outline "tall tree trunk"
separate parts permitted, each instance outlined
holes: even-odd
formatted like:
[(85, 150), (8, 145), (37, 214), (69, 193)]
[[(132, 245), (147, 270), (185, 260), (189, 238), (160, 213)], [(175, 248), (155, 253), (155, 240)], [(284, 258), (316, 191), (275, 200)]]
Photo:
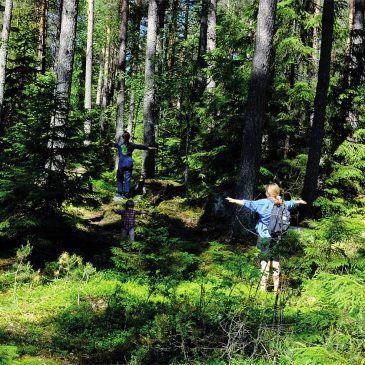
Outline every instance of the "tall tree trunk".
[(322, 29), (321, 52), (320, 56), (316, 94), (314, 104), (314, 109), (313, 124), (311, 132), (309, 151), (306, 172), (302, 196), (307, 202), (312, 203), (316, 198), (318, 182), (322, 143), (323, 143), (325, 118), (330, 74), (331, 54), (333, 37), (334, 19), (334, 2), (331, 0), (324, 0), (322, 19)]
[(365, 0), (354, 0), (354, 4), (353, 21), (351, 32), (350, 64), (349, 81), (349, 86), (353, 88), (359, 86), (360, 83), (364, 81), (365, 52)]
[(85, 83), (85, 91), (84, 108), (89, 111), (92, 107), (92, 77), (93, 55), (93, 39), (94, 17), (94, 0), (87, 0), (88, 5), (87, 18), (87, 35), (86, 56), (86, 60)]
[[(158, 19), (158, 0), (149, 0), (148, 15), (148, 24), (146, 48), (145, 71), (144, 109), (144, 145), (151, 146), (155, 144), (155, 111), (156, 107), (155, 102), (155, 62), (157, 37)], [(155, 156), (154, 151), (146, 150), (148, 151), (143, 151), (143, 156), (142, 175), (147, 178), (153, 178), (155, 175)]]
[(115, 137), (117, 141), (121, 138), (124, 130), (124, 117), (125, 95), (125, 83), (126, 61), (127, 40), (128, 20), (128, 6), (129, 8), (128, 0), (121, 0), (120, 5), (121, 16), (120, 39), (119, 51), (117, 63), (117, 76), (119, 83), (119, 88), (117, 98), (117, 105), (116, 128), (116, 133)]
[[(313, 30), (313, 46), (315, 57), (313, 57), (317, 60), (319, 56), (320, 50), (320, 42), (319, 29), (316, 27), (314, 27)], [(319, 16), (321, 8), (321, 0), (313, 0), (314, 14), (315, 16)]]
[(193, 97), (193, 101), (196, 101), (200, 100), (202, 94), (206, 86), (206, 80), (202, 73), (202, 69), (206, 67), (205, 55), (207, 51), (207, 32), (208, 12), (209, 4), (210, 0), (202, 0), (202, 3), (200, 19), (200, 29), (199, 40), (198, 53), (196, 65), (196, 80), (195, 84)]
[(88, 114), (92, 107), (92, 77), (93, 55), (93, 39), (94, 17), (94, 0), (88, 0), (87, 23), (87, 34), (86, 57), (85, 84), (85, 90), (84, 107), (87, 113), (86, 118), (84, 124), (84, 129), (86, 137), (85, 144), (89, 144), (88, 139), (91, 132), (91, 122), (90, 117)]
[[(276, 0), (260, 0), (257, 20), (256, 41), (255, 50), (252, 67), (243, 135), (241, 160), (239, 173), (236, 188), (236, 194), (237, 198), (253, 199), (257, 185), (258, 179), (261, 156), (263, 128), (265, 112), (267, 105), (267, 95), (271, 78), (270, 73), (272, 58), (272, 52), (274, 27), (276, 12)], [(236, 234), (240, 229), (239, 223), (236, 219), (235, 213), (231, 228), (231, 234)], [(248, 214), (242, 217), (247, 224), (251, 224)]]
[(103, 78), (103, 82), (101, 92), (101, 105), (106, 108), (108, 101), (108, 90), (109, 84), (108, 86), (109, 79), (110, 63), (111, 39), (110, 41), (111, 36), (111, 32), (110, 27), (107, 27), (107, 34), (105, 52), (104, 65)]
[(101, 97), (103, 85), (104, 65), (105, 59), (106, 49), (104, 46), (102, 49), (102, 53), (100, 58), (99, 71), (97, 87), (97, 90), (95, 104), (99, 106), (101, 105)]
[[(131, 55), (132, 55), (131, 66), (131, 76), (132, 78), (137, 74), (138, 70), (139, 53), (140, 35), (140, 25), (142, 17), (142, 12), (140, 8), (141, 5), (137, 3), (133, 19), (133, 27), (134, 25), (133, 31), (134, 39), (133, 39)], [(127, 130), (133, 138), (133, 128), (135, 116), (135, 110), (136, 106), (135, 97), (135, 90), (132, 85), (130, 93), (129, 107), (128, 124)]]
[[(190, 0), (185, 0), (184, 15), (184, 23), (183, 40), (186, 41), (188, 36), (189, 30), (190, 7)], [(181, 59), (180, 65), (184, 65), (186, 60), (187, 54), (185, 47), (182, 47), (181, 53), (179, 58)]]
[(56, 95), (59, 102), (54, 116), (51, 121), (51, 127), (54, 131), (54, 137), (48, 142), (48, 147), (53, 150), (53, 155), (47, 165), (51, 170), (60, 172), (64, 170), (65, 164), (63, 152), (65, 146), (64, 137), (64, 133), (61, 128), (66, 125), (69, 108), (73, 64), (76, 30), (76, 24), (78, 5), (78, 0), (63, 0), (63, 6), (60, 35), (60, 41), (55, 70), (57, 83), (56, 90)]
[(63, 3), (64, 0), (60, 0), (58, 4), (57, 2), (58, 8), (58, 14), (56, 24), (57, 24), (56, 33), (56, 43), (54, 48), (53, 49), (53, 53), (54, 57), (53, 62), (53, 70), (55, 73), (56, 69), (57, 59), (59, 50), (60, 40), (61, 29), (62, 23)]
[(12, 16), (13, 0), (6, 0), (5, 5), (2, 34), (1, 40), (0, 51), (0, 121), (2, 121), (2, 114), (4, 97), (5, 83), (6, 71), (7, 53), (8, 49), (7, 49), (10, 31), (11, 20)]
[(169, 37), (168, 46), (166, 50), (167, 52), (167, 65), (168, 71), (172, 69), (174, 65), (176, 54), (175, 56), (176, 42), (177, 23), (179, 0), (172, 0), (172, 9), (171, 20), (169, 28), (169, 33), (168, 31)]
[(42, 74), (44, 74), (46, 69), (46, 43), (47, 35), (48, 15), (49, 1), (47, 0), (41, 0), (40, 5), (40, 24), (39, 29), (38, 52), (38, 58), (39, 62), (38, 69)]
[[(207, 29), (207, 53), (211, 53), (216, 47), (216, 18), (217, 0), (209, 0), (208, 16)], [(208, 90), (212, 90), (215, 86), (215, 82), (211, 74), (213, 66), (212, 62), (210, 61), (208, 65), (208, 69), (210, 70), (207, 82), (207, 88)]]

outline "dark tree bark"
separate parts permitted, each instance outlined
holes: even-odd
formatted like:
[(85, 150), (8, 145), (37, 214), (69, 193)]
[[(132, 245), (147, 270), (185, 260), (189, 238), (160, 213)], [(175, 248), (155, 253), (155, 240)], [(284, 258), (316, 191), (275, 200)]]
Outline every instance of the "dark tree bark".
[(38, 69), (42, 74), (44, 74), (46, 69), (46, 44), (47, 34), (48, 16), (48, 12), (49, 4), (48, 0), (41, 0), (39, 8), (40, 12), (39, 38), (38, 41), (38, 58), (39, 62)]
[(202, 0), (202, 4), (200, 18), (200, 27), (199, 42), (197, 59), (196, 64), (196, 80), (194, 88), (193, 101), (197, 101), (200, 100), (202, 94), (206, 86), (206, 79), (201, 71), (207, 66), (204, 56), (205, 57), (207, 50), (207, 38), (208, 18), (208, 14), (209, 4), (210, 0)]
[(311, 204), (315, 200), (317, 192), (320, 164), (321, 152), (324, 135), (324, 129), (327, 100), (327, 96), (329, 85), (331, 58), (332, 45), (333, 39), (334, 17), (334, 2), (331, 0), (325, 0), (323, 5), (322, 22), (322, 32), (321, 49), (318, 74), (318, 78), (314, 106), (313, 126), (311, 132), (308, 159), (304, 184), (302, 195), (304, 200)]
[[(236, 197), (239, 198), (253, 199), (257, 185), (261, 155), (263, 128), (265, 112), (267, 105), (267, 95), (271, 78), (270, 73), (272, 58), (272, 48), (276, 10), (276, 0), (260, 0), (257, 23), (255, 53), (253, 60), (245, 120), (243, 135), (241, 160), (239, 173), (236, 188)], [(241, 229), (234, 213), (231, 229), (231, 235), (235, 235)], [(251, 225), (249, 215), (245, 214), (242, 218), (246, 225)]]
[(129, 4), (128, 0), (121, 0), (120, 5), (121, 24), (120, 29), (120, 41), (118, 58), (117, 63), (117, 76), (119, 83), (119, 88), (117, 98), (117, 106), (116, 129), (116, 135), (115, 135), (117, 142), (121, 137), (124, 130), (124, 117), (125, 95), (125, 81), (126, 61), (127, 41), (128, 19), (128, 10)]

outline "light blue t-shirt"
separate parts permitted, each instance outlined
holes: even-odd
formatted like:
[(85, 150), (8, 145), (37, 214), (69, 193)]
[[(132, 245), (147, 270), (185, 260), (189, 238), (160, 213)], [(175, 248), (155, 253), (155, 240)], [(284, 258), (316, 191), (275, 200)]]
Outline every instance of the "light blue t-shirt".
[[(272, 210), (274, 204), (272, 200), (268, 198), (264, 198), (266, 199), (261, 199), (253, 201), (249, 200), (243, 200), (244, 204), (244, 207), (254, 213), (258, 213), (259, 219), (256, 224), (255, 228), (258, 235), (263, 238), (270, 238), (271, 236), (268, 229)], [(296, 200), (291, 200), (289, 201), (283, 201), (289, 211), (296, 206)]]

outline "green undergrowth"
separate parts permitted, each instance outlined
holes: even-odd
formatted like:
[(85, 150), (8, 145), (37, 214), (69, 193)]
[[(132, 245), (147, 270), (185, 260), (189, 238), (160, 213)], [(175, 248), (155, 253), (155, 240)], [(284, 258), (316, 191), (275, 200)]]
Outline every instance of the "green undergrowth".
[[(14, 258), (3, 261), (0, 267), (0, 364), (60, 364), (64, 361), (74, 364), (184, 364), (289, 365), (363, 365), (365, 329), (365, 253), (364, 220), (359, 215), (350, 219), (337, 216), (310, 223), (306, 230), (291, 230), (280, 245), (282, 293), (277, 297), (269, 286), (269, 292), (261, 292), (258, 288), (260, 277), (258, 250), (237, 245), (230, 245), (215, 241), (203, 241), (199, 235), (180, 236), (175, 224), (184, 224), (185, 213), (199, 219), (200, 210), (183, 199), (177, 198), (153, 207), (146, 198), (136, 197), (136, 208), (146, 212), (137, 226), (135, 242), (114, 240), (111, 248), (104, 246), (110, 256), (108, 267), (98, 269), (79, 254), (67, 251), (38, 269), (29, 262), (33, 247), (32, 241), (18, 249)], [(100, 210), (95, 212), (88, 206), (66, 206), (65, 212), (90, 230), (93, 226), (113, 237), (119, 230), (118, 216), (113, 213), (113, 209), (123, 204), (108, 201), (100, 204)]]

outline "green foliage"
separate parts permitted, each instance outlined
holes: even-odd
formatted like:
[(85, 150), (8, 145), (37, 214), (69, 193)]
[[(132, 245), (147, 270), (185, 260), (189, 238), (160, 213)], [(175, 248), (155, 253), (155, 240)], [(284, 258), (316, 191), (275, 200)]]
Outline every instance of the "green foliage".
[[(57, 103), (53, 95), (54, 85), (54, 78), (52, 74), (38, 75), (34, 83), (27, 85), (23, 93), (22, 105), (13, 121), (13, 125), (8, 128), (6, 135), (1, 138), (0, 143), (2, 152), (0, 160), (1, 171), (0, 176), (0, 185), (2, 193), (0, 197), (0, 209), (3, 220), (7, 223), (2, 225), (3, 233), (9, 236), (20, 236), (24, 239), (32, 230), (40, 224), (44, 211), (49, 212), (58, 208), (65, 199), (74, 197), (81, 192), (83, 175), (79, 174), (74, 164), (76, 156), (80, 159), (79, 130), (76, 126), (77, 121), (70, 119), (69, 123), (60, 129), (50, 128), (51, 119)], [(51, 171), (46, 167), (54, 152), (48, 146), (48, 142), (60, 133), (67, 140), (63, 158), (67, 161), (66, 171)]]
[(352, 216), (361, 212), (364, 208), (364, 203), (362, 197), (365, 186), (365, 129), (359, 129), (352, 138), (343, 142), (338, 148), (334, 154), (334, 160), (332, 164), (332, 171), (327, 180), (323, 195), (316, 200), (315, 205), (320, 207), (324, 215), (329, 216), (334, 214), (338, 214)]
[(14, 358), (16, 358), (18, 355), (16, 346), (12, 346), (0, 345), (0, 364), (3, 365), (11, 365)]

